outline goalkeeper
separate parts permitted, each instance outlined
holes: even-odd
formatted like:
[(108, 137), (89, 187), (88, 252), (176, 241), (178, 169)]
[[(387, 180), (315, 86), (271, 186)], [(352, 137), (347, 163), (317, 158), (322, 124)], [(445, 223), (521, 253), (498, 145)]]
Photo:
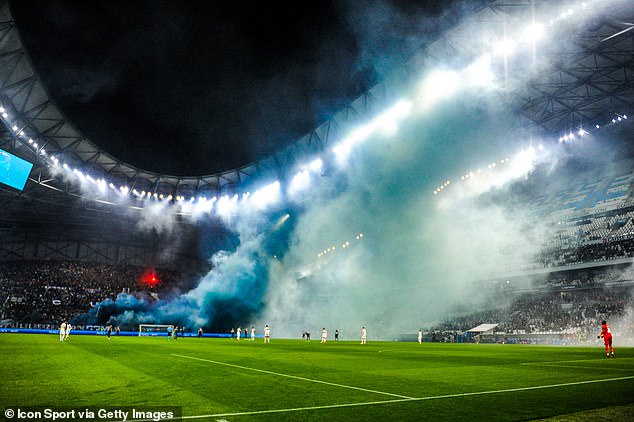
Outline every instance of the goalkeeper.
[(602, 322), (602, 329), (600, 333), (597, 338), (603, 338), (606, 352), (606, 357), (609, 358), (611, 357), (614, 358), (614, 350), (612, 344), (612, 335), (610, 327), (604, 319)]

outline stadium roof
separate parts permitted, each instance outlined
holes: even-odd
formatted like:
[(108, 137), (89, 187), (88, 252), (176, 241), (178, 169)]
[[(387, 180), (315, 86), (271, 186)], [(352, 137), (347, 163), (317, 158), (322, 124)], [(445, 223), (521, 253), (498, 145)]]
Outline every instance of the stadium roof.
[[(550, 2), (542, 1), (480, 1), (475, 12), (427, 46), (380, 84), (371, 89), (320, 126), (296, 140), (288, 147), (248, 165), (218, 174), (184, 177), (147, 171), (125, 163), (87, 138), (68, 120), (51, 99), (32, 65), (6, 1), (0, 2), (0, 101), (6, 114), (0, 140), (0, 147), (36, 163), (23, 193), (0, 190), (0, 198), (6, 206), (0, 212), (1, 221), (21, 221), (24, 210), (28, 209), (33, 221), (44, 221), (64, 214), (61, 209), (68, 206), (70, 198), (85, 197), (79, 187), (52, 173), (53, 156), (97, 179), (102, 178), (117, 187), (124, 186), (154, 193), (175, 196), (213, 195), (238, 192), (243, 186), (268, 175), (281, 177), (303, 158), (324, 153), (352, 124), (380, 110), (388, 100), (395, 98), (403, 81), (412, 81), (419, 77), (420, 70), (440, 65), (462, 65), (488, 48), (493, 39), (534, 22), (542, 22), (549, 39), (539, 44), (531, 60), (504, 60), (504, 86), (500, 98), (516, 111), (518, 127), (549, 136), (556, 136), (582, 126), (607, 125), (613, 118), (632, 112), (634, 103), (634, 11), (629, 1)], [(89, 197), (92, 209), (108, 213), (117, 212), (105, 201)], [(53, 206), (34, 209), (33, 205), (45, 203)], [(85, 203), (73, 207), (85, 209)]]
[[(588, 2), (587, 11), (592, 17), (584, 20), (581, 10), (573, 16), (555, 20), (556, 37), (540, 44), (535, 54), (536, 62), (528, 66), (523, 60), (509, 61), (505, 72), (507, 89), (505, 97), (525, 120), (524, 125), (555, 134), (581, 125), (602, 124), (632, 108), (634, 67), (632, 56), (634, 49), (634, 31), (629, 31), (634, 13), (625, 1)], [(147, 191), (174, 195), (232, 191), (251, 179), (267, 173), (281, 174), (303, 156), (320, 152), (340, 135), (346, 123), (368, 113), (390, 95), (390, 81), (375, 87), (322, 125), (294, 142), (290, 147), (246, 166), (217, 174), (192, 177), (180, 177), (146, 171), (123, 162), (108, 151), (103, 151), (83, 135), (63, 114), (51, 99), (29, 60), (28, 54), (21, 42), (16, 25), (5, 2), (0, 10), (0, 87), (0, 99), (10, 111), (10, 121), (34, 139), (39, 139), (39, 149), (63, 158), (67, 164), (82, 168), (117, 185), (123, 184)], [(504, 34), (514, 27), (525, 26), (534, 19), (546, 23), (552, 19), (553, 10), (566, 12), (567, 8), (537, 1), (490, 1), (482, 3), (475, 14), (444, 34), (395, 73), (399, 80), (405, 72), (412, 79), (420, 68), (441, 64), (446, 65), (454, 58), (471, 57), (484, 50), (491, 37), (482, 33), (486, 27), (490, 34)], [(32, 181), (48, 186), (61, 187), (46, 175), (44, 157), (39, 157)], [(14, 133), (14, 141), (5, 139), (0, 147), (18, 151), (27, 149)]]

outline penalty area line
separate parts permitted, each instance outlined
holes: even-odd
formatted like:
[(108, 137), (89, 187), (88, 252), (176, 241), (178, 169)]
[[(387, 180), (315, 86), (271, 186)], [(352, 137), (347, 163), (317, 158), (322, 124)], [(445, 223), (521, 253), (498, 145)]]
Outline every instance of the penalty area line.
[(377, 394), (390, 396), (408, 400), (413, 399), (412, 397), (386, 392), (374, 390), (353, 386), (335, 383), (319, 380), (286, 374), (265, 370), (227, 363), (223, 362), (189, 356), (177, 354), (171, 354), (172, 356), (211, 363), (235, 368), (244, 369), (267, 374), (305, 381), (323, 384), (338, 387), (352, 389)]
[(365, 402), (303, 407), (254, 411), (245, 412), (225, 413), (202, 415), (181, 416), (181, 420), (191, 419), (218, 418), (222, 417), (241, 416), (305, 411), (352, 407), (368, 406), (386, 404), (433, 400), (495, 394), (518, 392), (581, 385), (634, 379), (634, 376), (621, 377), (563, 383), (537, 386), (485, 391), (452, 394), (414, 398), (393, 399), (389, 400)]

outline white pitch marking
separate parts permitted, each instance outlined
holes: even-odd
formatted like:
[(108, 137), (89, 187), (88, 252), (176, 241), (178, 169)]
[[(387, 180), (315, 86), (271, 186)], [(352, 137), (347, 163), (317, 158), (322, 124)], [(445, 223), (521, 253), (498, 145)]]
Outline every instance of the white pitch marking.
[(254, 368), (253, 368), (206, 359), (188, 356), (176, 354), (170, 354), (173, 356), (216, 364), (259, 372), (295, 379), (324, 384), (339, 387), (358, 390), (373, 393), (406, 399), (413, 399), (412, 397), (369, 389), (324, 381), (286, 374)]
[(634, 376), (623, 377), (593, 380), (565, 383), (538, 386), (476, 392), (462, 393), (416, 398), (412, 398), (396, 399), (380, 401), (317, 406), (268, 410), (245, 412), (202, 415), (182, 416), (181, 419), (198, 419), (220, 417), (253, 415), (262, 414), (281, 413), (301, 411), (351, 407), (399, 403), (415, 401), (421, 401), (472, 396), (516, 392), (571, 386), (634, 379)]

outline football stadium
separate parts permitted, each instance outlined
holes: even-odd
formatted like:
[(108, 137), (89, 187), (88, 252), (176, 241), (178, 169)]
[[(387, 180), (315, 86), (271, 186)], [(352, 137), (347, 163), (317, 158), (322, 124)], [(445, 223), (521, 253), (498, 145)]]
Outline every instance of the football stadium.
[[(172, 170), (177, 158), (206, 159), (197, 149), (165, 153), (148, 168), (127, 149), (102, 140), (119, 136), (123, 128), (86, 125), (57, 93), (28, 30), (27, 9), (58, 7), (63, 2), (2, 1), (0, 7), (0, 404), (5, 421), (314, 420), (490, 420), (511, 421), (634, 420), (634, 58), (634, 3), (630, 0), (490, 0), (437, 2), (433, 13), (428, 2), (332, 2), (350, 34), (366, 33), (366, 53), (408, 42), (397, 55), (374, 57), (375, 78), (343, 105), (328, 111), (297, 136), (274, 132), (295, 114), (278, 109), (267, 128), (245, 140), (250, 159), (223, 159), (209, 171)], [(186, 92), (175, 104), (158, 104), (156, 93), (132, 93), (156, 105), (157, 119), (166, 119), (160, 107), (186, 108), (198, 87), (181, 85), (177, 74), (169, 83)], [(63, 88), (82, 98), (92, 95), (88, 84), (78, 84), (69, 70)], [(186, 125), (222, 120), (211, 107), (194, 116)], [(246, 107), (254, 121), (279, 106), (258, 98), (266, 106)], [(230, 155), (232, 145), (209, 135), (208, 145)], [(131, 22), (140, 7), (122, 2), (116, 6)], [(124, 54), (140, 62), (156, 52), (131, 49)], [(260, 137), (284, 138), (275, 148), (262, 148)], [(274, 91), (291, 91), (287, 78), (275, 77)], [(181, 142), (168, 132), (156, 148)], [(133, 33), (132, 26), (112, 26), (113, 33)], [(86, 108), (87, 115), (104, 113), (104, 107)], [(222, 2), (209, 2), (204, 7), (215, 12)], [(413, 42), (412, 28), (426, 34)], [(175, 69), (192, 65), (186, 61), (172, 63)], [(267, 89), (253, 90), (252, 96), (266, 96)], [(203, 84), (205, 72), (199, 72), (195, 84)], [(82, 49), (81, 35), (70, 48)], [(166, 25), (166, 37), (179, 31)], [(192, 23), (190, 31), (207, 31)]]

